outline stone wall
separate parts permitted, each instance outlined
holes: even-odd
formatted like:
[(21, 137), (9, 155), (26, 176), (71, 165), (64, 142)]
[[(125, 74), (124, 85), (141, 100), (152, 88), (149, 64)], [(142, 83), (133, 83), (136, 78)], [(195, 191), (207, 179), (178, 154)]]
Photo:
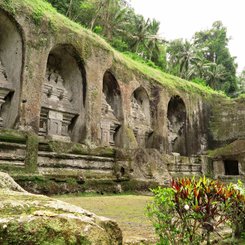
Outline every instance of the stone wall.
[(209, 140), (210, 148), (214, 148), (218, 147), (223, 146), (228, 143), (230, 143), (238, 139), (245, 139), (245, 99), (228, 100), (224, 100), (219, 98), (214, 98), (210, 109), (211, 113), (209, 122), (210, 138)]
[[(14, 19), (9, 12), (2, 10), (0, 15), (3, 20), (0, 25), (3, 35), (8, 21), (11, 26), (11, 37), (6, 41), (1, 34), (0, 50), (4, 50), (0, 55), (9, 78), (15, 82), (13, 96), (18, 96), (11, 105), (16, 114), (11, 123), (3, 116), (3, 125), (7, 128), (17, 128), (32, 130), (41, 137), (55, 140), (70, 141), (82, 143), (87, 142), (97, 145), (107, 145), (131, 148), (143, 147), (156, 148), (165, 153), (173, 151), (169, 137), (168, 116), (168, 104), (171, 98), (178, 95), (181, 99), (186, 110), (186, 115), (183, 123), (185, 137), (181, 142), (185, 149), (181, 154), (190, 155), (202, 151), (205, 147), (204, 141), (205, 133), (200, 124), (203, 112), (203, 101), (201, 96), (179, 91), (176, 87), (171, 90), (159, 85), (143, 74), (130, 70), (122, 63), (115, 62), (115, 54), (107, 47), (95, 42), (87, 46), (92, 34), (86, 35), (85, 31), (78, 33), (66, 25), (62, 25), (58, 32), (49, 27), (49, 19), (44, 20), (36, 26), (30, 18), (25, 18), (16, 10)], [(14, 52), (11, 56), (11, 60), (7, 59), (4, 52)], [(3, 102), (2, 111), (6, 111), (7, 102)], [(15, 53), (12, 46), (19, 49)], [(15, 78), (10, 77), (15, 74)]]

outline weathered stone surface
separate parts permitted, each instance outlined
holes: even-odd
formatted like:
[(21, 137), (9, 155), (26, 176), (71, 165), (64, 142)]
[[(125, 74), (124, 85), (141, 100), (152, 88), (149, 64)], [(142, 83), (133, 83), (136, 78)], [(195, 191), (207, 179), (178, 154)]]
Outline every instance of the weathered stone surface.
[(170, 179), (171, 178), (167, 169), (168, 156), (166, 155), (161, 155), (158, 151), (153, 149), (148, 149), (140, 148), (135, 150), (128, 152), (127, 151), (122, 154), (124, 154), (128, 157), (128, 161), (127, 161), (126, 165), (121, 164), (121, 166), (125, 168), (125, 174), (129, 175), (133, 179), (149, 181), (153, 181), (157, 182), (161, 184), (167, 183)]
[(245, 140), (236, 140), (230, 144), (226, 145), (223, 147), (221, 147), (209, 152), (209, 156), (212, 160), (212, 170), (214, 177), (219, 178), (223, 180), (227, 180), (228, 181), (233, 179), (231, 178), (233, 178), (235, 182), (238, 178), (245, 179)]
[(106, 218), (97, 216), (94, 214), (75, 206), (56, 200), (43, 196), (30, 194), (26, 192), (20, 187), (6, 174), (0, 173), (0, 210), (1, 214), (0, 221), (0, 244), (13, 244), (20, 245), (24, 243), (27, 244), (79, 244), (111, 245), (122, 244), (122, 234), (120, 229), (115, 222)]
[[(186, 108), (186, 140), (182, 140), (187, 156), (204, 150), (206, 146), (205, 142), (204, 111), (205, 99), (193, 93), (191, 89), (183, 92), (182, 88), (174, 77), (169, 78), (169, 81), (161, 85), (149, 73), (140, 72), (136, 66), (131, 67), (121, 56), (99, 38), (81, 28), (76, 29), (54, 13), (54, 19), (58, 20), (58, 32), (54, 31), (51, 17), (46, 16), (37, 26), (33, 23), (32, 12), (36, 9), (31, 2), (31, 8), (26, 9), (27, 4), (20, 1), (16, 9), (14, 17), (10, 17), (12, 13), (1, 12), (1, 16), (5, 21), (0, 23), (0, 28), (5, 29), (3, 23), (8, 22), (12, 25), (13, 39), (13, 45), (9, 39), (10, 46), (6, 46), (6, 53), (11, 49), (18, 37), (18, 46), (25, 46), (25, 52), (18, 52), (12, 60), (18, 61), (23, 59), (23, 64), (16, 66), (22, 72), (21, 81), (17, 80), (18, 85), (15, 93), (21, 96), (21, 104), (15, 107), (20, 116), (12, 127), (20, 126), (26, 129), (30, 129), (44, 136), (49, 135), (52, 139), (69, 140), (76, 142), (91, 142), (97, 145), (115, 145), (119, 147), (132, 148), (142, 147), (158, 149), (162, 152), (168, 153), (172, 151), (168, 138), (168, 104), (171, 98), (175, 96), (181, 97)], [(12, 63), (7, 60), (4, 64), (7, 71), (13, 68)], [(4, 2), (0, 2), (2, 8), (9, 10)], [(41, 1), (34, 4), (46, 5)], [(31, 17), (24, 18), (25, 14)], [(0, 43), (1, 45), (5, 48), (4, 43)], [(7, 59), (3, 54), (2, 59)], [(15, 3), (11, 3), (14, 9)], [(20, 88), (20, 84), (24, 85)]]

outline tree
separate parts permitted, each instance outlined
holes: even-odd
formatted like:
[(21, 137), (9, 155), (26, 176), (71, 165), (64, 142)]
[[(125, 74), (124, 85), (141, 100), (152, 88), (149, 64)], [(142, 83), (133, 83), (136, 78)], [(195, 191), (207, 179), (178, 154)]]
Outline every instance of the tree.
[(76, 20), (77, 16), (79, 16), (80, 12), (80, 5), (82, 1), (83, 0), (46, 0), (50, 3), (62, 14), (67, 16), (68, 17), (73, 20)]
[(194, 45), (190, 42), (186, 40), (185, 41), (181, 39), (178, 39), (171, 42), (168, 47), (167, 52), (169, 56), (169, 71), (175, 75), (177, 75), (185, 79), (190, 79), (193, 75), (195, 73), (195, 69), (194, 67), (200, 58), (198, 56), (197, 51)]
[[(235, 91), (237, 87), (236, 80), (236, 68), (237, 66), (235, 62), (235, 57), (232, 57), (229, 51), (228, 46), (229, 39), (227, 36), (227, 29), (223, 25), (221, 21), (217, 21), (213, 23), (212, 28), (204, 31), (196, 32), (193, 38), (194, 43), (196, 47), (202, 54), (202, 55), (208, 62), (223, 66), (222, 71), (224, 68), (225, 72), (222, 82), (224, 80), (226, 85), (225, 87), (220, 84), (219, 88), (225, 90), (226, 93), (231, 94)], [(212, 65), (212, 69), (216, 69)], [(222, 70), (219, 66), (218, 70)]]
[(245, 93), (245, 67), (242, 72), (239, 74), (238, 79), (238, 91), (241, 95), (241, 93)]
[(139, 15), (135, 15), (134, 18), (134, 29), (135, 29), (133, 33), (130, 33), (132, 41), (133, 41), (131, 45), (131, 49), (137, 53), (139, 52), (140, 46), (146, 48), (146, 41), (149, 35), (150, 19), (144, 20), (143, 16)]
[(225, 81), (226, 75), (226, 70), (224, 66), (220, 64), (219, 65), (215, 63), (210, 63), (206, 72), (206, 76), (205, 78), (208, 85), (213, 88), (219, 90), (221, 90), (222, 86), (222, 82)]

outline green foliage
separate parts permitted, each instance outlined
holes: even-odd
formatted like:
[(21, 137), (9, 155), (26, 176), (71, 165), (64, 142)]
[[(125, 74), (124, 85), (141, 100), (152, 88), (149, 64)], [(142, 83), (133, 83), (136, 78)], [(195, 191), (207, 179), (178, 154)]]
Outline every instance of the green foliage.
[(244, 225), (245, 215), (245, 201), (244, 190), (241, 185), (235, 186), (231, 184), (227, 186), (217, 181), (208, 179), (204, 177), (198, 180), (187, 178), (173, 180), (170, 188), (163, 188), (159, 187), (153, 190), (154, 196), (154, 200), (148, 207), (148, 214), (153, 222), (156, 232), (159, 237), (159, 244), (163, 245), (172, 244), (200, 244), (203, 240), (210, 244), (210, 234), (218, 231), (216, 228), (222, 224), (232, 224), (235, 232), (241, 234), (245, 227)]
[(237, 79), (238, 79), (238, 94), (245, 94), (245, 69), (243, 69), (243, 70), (239, 75)]
[(13, 0), (4, 0), (4, 6), (6, 10), (14, 14), (15, 13), (15, 9), (13, 5)]
[(123, 53), (128, 57), (129, 57), (134, 60), (140, 63), (145, 64), (151, 67), (156, 69), (160, 69), (159, 67), (154, 64), (151, 60), (146, 60), (144, 59), (140, 56), (135, 53), (130, 52), (127, 51)]
[(120, 51), (125, 51), (134, 52), (142, 57), (143, 59), (151, 61), (160, 67), (165, 68), (166, 58), (164, 50), (161, 46), (164, 41), (158, 35), (160, 24), (158, 21), (149, 19), (145, 21), (142, 15), (137, 15), (132, 8), (128, 5), (126, 1), (122, 0), (63, 0), (59, 1), (55, 0), (46, 0), (49, 2), (62, 14), (66, 16), (102, 36), (115, 48)]
[[(197, 48), (201, 51), (201, 55), (210, 63), (215, 63), (217, 67), (216, 69), (219, 75), (215, 77), (214, 80), (212, 76), (207, 78), (207, 83), (215, 83), (217, 84), (212, 84), (214, 89), (220, 89), (224, 91), (229, 94), (231, 94), (237, 89), (236, 78), (236, 68), (237, 66), (235, 62), (235, 58), (231, 56), (230, 52), (228, 48), (229, 39), (227, 36), (227, 29), (223, 25), (221, 21), (217, 21), (213, 23), (213, 24), (211, 29), (195, 33), (193, 41)], [(224, 86), (224, 81), (226, 83)]]
[(230, 192), (230, 197), (229, 203), (230, 207), (227, 209), (227, 213), (233, 229), (233, 236), (236, 238), (240, 238), (245, 235), (245, 189), (243, 184), (240, 180), (236, 185), (231, 184), (228, 188)]
[(205, 80), (197, 77), (197, 78), (192, 79), (192, 82), (199, 84), (203, 86), (207, 86)]
[[(153, 54), (157, 53), (157, 56), (153, 55), (150, 61), (147, 55), (144, 51), (144, 47), (140, 44), (140, 53), (138, 53), (134, 56), (140, 57), (145, 62), (137, 62), (128, 57), (132, 55), (126, 56), (125, 55), (117, 52), (102, 38), (78, 24), (59, 14), (57, 12), (47, 1), (42, 0), (16, 0), (12, 3), (12, 7), (20, 12), (24, 11), (32, 17), (32, 13), (37, 11), (42, 13), (44, 17), (42, 18), (44, 21), (49, 20), (48, 24), (53, 31), (58, 32), (64, 25), (72, 31), (72, 32), (81, 34), (86, 37), (82, 43), (79, 43), (85, 54), (89, 53), (86, 48), (93, 46), (91, 43), (103, 48), (103, 49), (113, 53), (115, 62), (118, 62), (125, 65), (130, 70), (144, 74), (151, 81), (156, 81), (164, 85), (167, 90), (178, 90), (185, 91), (189, 93), (196, 93), (206, 97), (213, 94), (219, 94), (223, 96), (220, 92), (215, 92), (209, 87), (183, 80), (162, 72), (162, 70), (167, 70), (166, 55), (166, 44), (161, 43), (158, 47), (161, 52), (153, 52)], [(112, 41), (116, 43), (115, 46), (119, 47), (120, 50), (124, 50), (128, 44), (129, 48), (133, 40), (127, 35), (123, 34), (120, 36), (114, 35)], [(130, 25), (125, 25), (126, 30), (129, 34), (134, 31), (135, 22), (131, 22), (131, 20), (135, 14), (133, 10), (122, 2), (120, 6), (128, 9), (125, 18)], [(151, 21), (150, 20), (149, 29), (152, 38), (154, 37), (152, 29), (157, 31), (157, 23), (151, 25)], [(93, 28), (100, 27), (98, 31), (102, 33), (102, 25), (95, 23)], [(5, 7), (4, 2), (0, 5)], [(75, 19), (80, 23), (79, 18)], [(82, 13), (87, 12), (78, 10)], [(88, 15), (93, 16), (92, 12)], [(90, 2), (92, 3), (96, 0), (92, 0)], [(68, 1), (66, 0), (62, 0), (61, 2)], [(158, 67), (160, 69), (152, 69)], [(57, 4), (60, 2), (56, 0)], [(138, 16), (137, 18), (142, 18)], [(93, 4), (93, 6), (97, 6)]]
[(199, 78), (205, 81), (207, 85), (216, 90), (221, 90), (230, 95), (234, 95), (237, 89), (236, 68), (235, 58), (231, 56), (228, 47), (229, 40), (227, 37), (227, 33), (226, 29), (221, 22), (218, 21), (213, 23), (212, 28), (208, 30), (197, 32), (191, 41), (179, 39), (173, 41), (169, 43), (167, 48), (168, 60), (168, 71), (173, 74), (188, 80)]
[(42, 11), (37, 9), (37, 10), (34, 11), (32, 15), (32, 18), (34, 22), (36, 25), (40, 25), (40, 24), (42, 21), (43, 16), (44, 16)]
[(211, 28), (207, 30), (195, 33), (192, 41), (178, 39), (167, 43), (159, 34), (160, 23), (156, 20), (144, 19), (144, 17), (136, 14), (134, 10), (123, 0), (63, 0), (59, 1), (55, 0), (47, 0), (61, 13), (65, 15), (105, 38), (113, 47), (122, 52), (129, 52), (141, 57), (140, 62), (149, 65), (154, 68), (158, 67), (162, 70), (187, 80), (191, 80), (199, 78), (204, 81), (206, 85), (216, 90), (224, 91), (227, 94), (235, 97), (237, 88), (236, 69), (235, 58), (231, 56), (228, 47), (227, 31), (220, 21), (214, 22)]

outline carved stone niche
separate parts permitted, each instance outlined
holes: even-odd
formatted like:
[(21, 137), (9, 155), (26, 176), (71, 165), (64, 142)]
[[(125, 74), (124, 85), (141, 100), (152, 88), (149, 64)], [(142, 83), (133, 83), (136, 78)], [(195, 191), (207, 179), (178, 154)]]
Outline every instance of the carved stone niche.
[(101, 127), (101, 144), (105, 146), (114, 146), (115, 144), (115, 136), (121, 124), (117, 118), (116, 117), (114, 111), (111, 106), (107, 103), (105, 94), (103, 92), (102, 95), (102, 107), (101, 111), (102, 117), (100, 125)]
[(168, 134), (169, 148), (169, 152), (176, 152), (181, 154), (182, 155), (187, 155), (186, 148), (186, 108), (183, 100), (178, 96), (172, 96), (168, 104), (167, 120)]
[(4, 122), (2, 116), (2, 107), (5, 102), (6, 102), (6, 98), (10, 92), (14, 92), (14, 90), (12, 85), (9, 81), (8, 83), (6, 72), (4, 67), (0, 59), (0, 128), (3, 128), (4, 124)]
[(150, 118), (149, 113), (145, 112), (150, 108), (144, 108), (144, 104), (143, 101), (137, 100), (134, 95), (133, 95), (131, 99), (131, 107), (129, 119), (129, 124), (130, 126), (133, 130), (138, 146), (142, 147), (146, 147), (146, 143), (149, 136), (153, 131), (151, 127)]
[(73, 108), (72, 99), (72, 93), (66, 89), (64, 85), (64, 81), (60, 74), (56, 71), (52, 69), (47, 69), (46, 76), (46, 80), (43, 86), (42, 104), (41, 111), (40, 120), (39, 135), (43, 136), (47, 136), (55, 140), (70, 141), (69, 131), (69, 127), (72, 123), (72, 120), (78, 116), (78, 112)]

